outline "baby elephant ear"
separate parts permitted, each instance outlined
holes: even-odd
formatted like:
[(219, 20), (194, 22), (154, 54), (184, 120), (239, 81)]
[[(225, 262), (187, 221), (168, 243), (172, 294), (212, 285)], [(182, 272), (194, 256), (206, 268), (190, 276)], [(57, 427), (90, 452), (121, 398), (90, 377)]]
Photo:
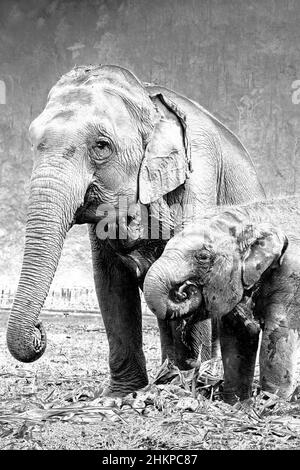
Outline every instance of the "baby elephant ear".
[(158, 120), (155, 126), (153, 133), (145, 151), (145, 155), (141, 166), (139, 178), (139, 199), (142, 204), (149, 204), (156, 201), (164, 195), (172, 191), (185, 182), (189, 168), (190, 158), (190, 145), (186, 123), (186, 117), (180, 108), (168, 98), (159, 93), (151, 97), (158, 111)]
[(285, 234), (280, 230), (268, 224), (262, 224), (258, 226), (247, 225), (238, 237), (239, 246), (242, 253), (242, 275), (243, 283), (246, 289), (253, 287), (253, 285), (257, 283), (264, 272), (273, 265), (275, 267), (281, 264), (283, 256), (288, 246), (288, 240)]

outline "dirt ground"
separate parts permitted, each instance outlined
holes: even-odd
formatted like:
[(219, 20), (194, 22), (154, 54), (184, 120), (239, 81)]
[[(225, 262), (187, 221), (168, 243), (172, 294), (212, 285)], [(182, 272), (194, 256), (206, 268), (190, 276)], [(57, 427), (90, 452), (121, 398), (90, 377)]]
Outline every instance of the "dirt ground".
[[(144, 347), (149, 375), (150, 385), (141, 391), (124, 399), (104, 399), (99, 396), (108, 379), (108, 344), (100, 316), (80, 315), (47, 314), (42, 318), (48, 334), (48, 347), (43, 357), (34, 364), (22, 364), (13, 359), (7, 350), (5, 342), (7, 312), (0, 312), (0, 449), (182, 449), (214, 450), (223, 449), (296, 449), (300, 447), (300, 399), (288, 404), (271, 395), (258, 396), (247, 403), (230, 406), (221, 401), (219, 392), (221, 379), (211, 376), (211, 380), (203, 380), (205, 370), (183, 374), (177, 373), (166, 365), (160, 369), (159, 337), (155, 317), (144, 316)], [(153, 385), (155, 375), (157, 379)]]

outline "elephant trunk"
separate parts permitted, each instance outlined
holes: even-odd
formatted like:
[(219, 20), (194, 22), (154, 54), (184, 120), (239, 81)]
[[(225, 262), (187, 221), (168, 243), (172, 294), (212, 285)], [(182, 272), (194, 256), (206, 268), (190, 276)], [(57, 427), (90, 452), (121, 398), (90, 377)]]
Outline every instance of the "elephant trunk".
[(44, 164), (34, 171), (31, 183), (29, 204), (26, 228), (25, 248), (21, 273), (18, 287), (9, 320), (7, 334), (7, 344), (12, 355), (17, 359), (24, 362), (31, 362), (36, 360), (44, 353), (46, 346), (46, 335), (42, 324), (39, 320), (39, 315), (47, 295), (59, 261), (66, 234), (72, 223), (74, 213), (78, 204), (78, 195), (73, 182), (76, 178), (67, 177), (67, 173), (60, 168), (45, 168)]
[(164, 255), (152, 265), (145, 278), (144, 285), (144, 295), (148, 306), (159, 319), (180, 319), (191, 315), (201, 306), (202, 300), (202, 295), (199, 286), (194, 282), (190, 280), (191, 276), (190, 268), (184, 259), (170, 259)]

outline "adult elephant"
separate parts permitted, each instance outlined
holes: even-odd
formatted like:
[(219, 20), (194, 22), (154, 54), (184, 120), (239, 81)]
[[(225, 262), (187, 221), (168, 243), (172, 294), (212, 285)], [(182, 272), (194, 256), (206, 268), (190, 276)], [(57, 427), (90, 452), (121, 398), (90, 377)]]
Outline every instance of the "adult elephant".
[[(152, 242), (130, 239), (119, 241), (100, 240), (97, 236), (97, 224), (105, 212), (97, 210), (100, 203), (118, 207), (120, 198), (126, 198), (129, 204), (139, 201), (146, 206), (162, 201), (166, 206), (176, 203), (182, 204), (184, 212), (191, 204), (201, 211), (206, 204), (239, 203), (264, 196), (249, 155), (236, 136), (198, 104), (166, 88), (142, 84), (129, 70), (116, 66), (78, 66), (60, 79), (50, 92), (46, 107), (30, 126), (30, 134), (36, 155), (31, 181), (23, 265), (17, 291), (9, 321), (7, 336), (9, 350), (16, 359), (26, 362), (34, 361), (43, 354), (46, 344), (45, 334), (39, 316), (57, 267), (66, 234), (74, 223), (88, 223), (91, 242), (95, 285), (101, 311), (108, 337), (111, 378), (107, 393), (122, 395), (147, 385), (147, 376), (142, 344), (142, 327), (138, 276), (128, 263), (130, 252), (139, 244), (143, 268), (141, 277), (162, 250), (157, 240)], [(182, 368), (189, 367), (198, 354), (200, 338), (209, 338), (209, 324), (199, 324), (194, 332), (194, 350), (189, 349), (181, 342), (180, 332), (167, 322), (159, 322), (163, 360), (168, 354)]]

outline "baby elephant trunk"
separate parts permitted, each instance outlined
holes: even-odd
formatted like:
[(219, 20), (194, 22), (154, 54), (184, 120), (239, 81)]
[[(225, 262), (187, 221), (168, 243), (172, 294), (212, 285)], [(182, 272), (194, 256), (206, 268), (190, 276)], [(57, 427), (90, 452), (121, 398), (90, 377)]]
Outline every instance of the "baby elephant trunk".
[(193, 281), (188, 279), (190, 274), (188, 265), (184, 261), (179, 263), (174, 260), (167, 260), (164, 256), (155, 262), (149, 270), (145, 278), (144, 285), (144, 295), (148, 306), (159, 319), (177, 319), (186, 317), (196, 312), (200, 308), (202, 301), (202, 296), (199, 286)]

